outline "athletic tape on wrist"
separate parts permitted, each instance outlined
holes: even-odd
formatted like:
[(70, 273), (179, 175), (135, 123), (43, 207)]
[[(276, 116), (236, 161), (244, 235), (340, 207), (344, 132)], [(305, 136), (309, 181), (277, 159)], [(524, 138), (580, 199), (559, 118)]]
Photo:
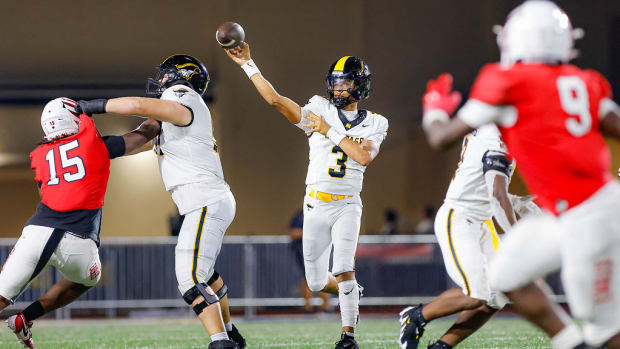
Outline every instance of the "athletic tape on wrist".
[(345, 137), (346, 136), (342, 134), (337, 131), (332, 127), (328, 131), (326, 135), (337, 147), (340, 143)]
[(253, 60), (249, 60), (249, 61), (242, 65), (241, 67), (245, 72), (249, 79), (250, 78), (253, 76), (253, 75), (261, 73), (260, 72)]

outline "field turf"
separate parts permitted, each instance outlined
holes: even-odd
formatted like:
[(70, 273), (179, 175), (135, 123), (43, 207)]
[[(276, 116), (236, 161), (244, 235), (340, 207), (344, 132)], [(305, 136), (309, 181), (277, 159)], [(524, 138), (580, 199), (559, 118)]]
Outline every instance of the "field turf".
[[(80, 348), (121, 348), (125, 349), (148, 348), (208, 348), (209, 338), (196, 319), (145, 320), (122, 320), (78, 320), (66, 321), (44, 320), (35, 322), (33, 333), (36, 348)], [(248, 341), (248, 348), (334, 348), (333, 344), (339, 336), (339, 323), (334, 316), (324, 320), (308, 318), (258, 320), (249, 322), (238, 321), (237, 325)], [(495, 318), (457, 348), (551, 348), (549, 341), (542, 333), (521, 319), (513, 318)], [(396, 342), (399, 328), (396, 318), (373, 318), (365, 317), (359, 325), (357, 338), (361, 348), (399, 348)], [(439, 320), (428, 325), (421, 342), (420, 348), (424, 349), (432, 341), (436, 340), (452, 322)], [(0, 331), (0, 348), (22, 348), (13, 333), (5, 327)]]

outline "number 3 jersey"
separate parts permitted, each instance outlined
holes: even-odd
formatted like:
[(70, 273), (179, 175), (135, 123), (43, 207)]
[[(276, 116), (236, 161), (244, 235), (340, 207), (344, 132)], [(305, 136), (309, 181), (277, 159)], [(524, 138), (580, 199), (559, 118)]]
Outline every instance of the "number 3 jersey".
[[(363, 177), (366, 167), (353, 160), (339, 147), (326, 137), (315, 131), (308, 139), (309, 143), (309, 162), (306, 185), (315, 190), (334, 194), (357, 195), (362, 191)], [(327, 123), (341, 134), (358, 143), (367, 140), (374, 142), (378, 148), (387, 135), (388, 123), (386, 117), (364, 110), (358, 111), (356, 119), (348, 120), (343, 113), (325, 98), (319, 96), (315, 96), (310, 99), (309, 103), (302, 108), (302, 115), (309, 115), (310, 111), (318, 116), (322, 116)], [(306, 129), (303, 125), (308, 120), (303, 119), (297, 126), (304, 130)]]
[(30, 153), (31, 166), (35, 173), (35, 181), (40, 185), (41, 200), (33, 217), (28, 221), (26, 225), (41, 225), (66, 230), (75, 235), (92, 239), (98, 243), (102, 208), (109, 175), (110, 159), (123, 155), (125, 151), (125, 145), (122, 136), (101, 137), (92, 120), (83, 114), (79, 116), (80, 122), (78, 133), (49, 143), (44, 143)]
[(192, 113), (192, 119), (189, 125), (183, 126), (177, 126), (168, 122), (162, 122), (161, 132), (154, 141), (162, 178), (167, 191), (169, 191), (181, 215), (196, 209), (206, 206), (222, 199), (231, 190), (225, 181), (217, 146), (213, 133), (213, 128), (211, 114), (201, 96), (189, 87), (182, 85), (176, 85), (168, 88), (163, 92), (161, 99), (176, 102), (188, 108)]
[(536, 194), (542, 207), (556, 214), (579, 204), (588, 198), (612, 178), (610, 171), (610, 154), (599, 129), (601, 118), (618, 106), (611, 100), (611, 89), (609, 83), (597, 71), (580, 69), (576, 66), (565, 64), (550, 65), (517, 63), (509, 67), (493, 64), (486, 65), (479, 74), (471, 92), (470, 99), (457, 115), (464, 122), (474, 128), (490, 122), (496, 122), (509, 152), (519, 164), (519, 171), (532, 194)]

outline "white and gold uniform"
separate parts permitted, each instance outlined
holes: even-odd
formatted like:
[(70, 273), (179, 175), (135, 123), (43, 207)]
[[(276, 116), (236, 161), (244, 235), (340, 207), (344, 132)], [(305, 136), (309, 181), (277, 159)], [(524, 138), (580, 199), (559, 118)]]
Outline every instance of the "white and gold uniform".
[[(334, 246), (332, 274), (337, 275), (354, 270), (354, 260), (361, 220), (362, 206), (360, 195), (362, 189), (363, 177), (366, 167), (349, 158), (343, 150), (326, 137), (316, 132), (309, 137), (309, 163), (306, 184), (307, 188), (304, 203), (303, 246), (306, 280), (311, 291), (320, 291), (327, 285), (328, 279), (329, 258), (332, 245)], [(341, 111), (326, 99), (315, 95), (302, 109), (302, 114), (307, 115), (309, 111), (321, 116), (330, 126), (350, 139), (359, 143), (365, 140), (371, 140), (378, 148), (387, 135), (388, 122), (385, 117), (365, 110), (355, 111)], [(304, 119), (297, 126), (303, 129)]]
[(494, 215), (504, 230), (510, 226), (505, 215), (492, 195), (494, 176), (505, 176), (509, 182), (513, 166), (506, 157), (505, 148), (495, 125), (485, 125), (464, 137), (459, 165), (448, 189), (444, 203), (438, 211), (435, 220), (435, 233), (442, 251), (445, 266), (450, 277), (468, 296), (486, 301), (489, 306), (495, 308), (502, 308), (507, 300), (504, 295), (491, 289), (488, 280), (488, 263), (493, 257), (500, 241), (491, 218)]
[(179, 126), (166, 122), (162, 122), (161, 132), (155, 141), (155, 151), (158, 156), (160, 172), (167, 191), (169, 191), (181, 215), (186, 215), (180, 231), (175, 252), (175, 269), (181, 295), (198, 283), (205, 283), (213, 275), (214, 267), (226, 230), (234, 218), (236, 207), (235, 200), (224, 177), (215, 139), (210, 112), (200, 95), (185, 85), (176, 85), (168, 88), (163, 92), (161, 99), (176, 102), (189, 108), (192, 113), (192, 120), (188, 126)]

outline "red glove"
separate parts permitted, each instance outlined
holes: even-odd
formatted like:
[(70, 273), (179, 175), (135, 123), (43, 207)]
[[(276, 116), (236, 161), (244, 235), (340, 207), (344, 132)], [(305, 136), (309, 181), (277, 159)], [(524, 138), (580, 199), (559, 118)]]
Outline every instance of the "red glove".
[(435, 80), (430, 80), (427, 84), (427, 90), (423, 97), (423, 110), (425, 113), (433, 109), (440, 109), (444, 111), (449, 115), (453, 113), (461, 102), (461, 96), (460, 92), (456, 91), (451, 92), (453, 79), (449, 73), (443, 73)]

